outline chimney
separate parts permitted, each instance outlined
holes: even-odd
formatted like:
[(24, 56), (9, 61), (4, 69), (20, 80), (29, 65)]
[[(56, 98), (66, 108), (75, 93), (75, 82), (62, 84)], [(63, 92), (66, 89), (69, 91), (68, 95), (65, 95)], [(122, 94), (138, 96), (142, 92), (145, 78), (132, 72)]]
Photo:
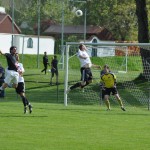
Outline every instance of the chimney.
[(0, 6), (0, 13), (2, 14), (6, 14), (5, 9), (5, 8)]

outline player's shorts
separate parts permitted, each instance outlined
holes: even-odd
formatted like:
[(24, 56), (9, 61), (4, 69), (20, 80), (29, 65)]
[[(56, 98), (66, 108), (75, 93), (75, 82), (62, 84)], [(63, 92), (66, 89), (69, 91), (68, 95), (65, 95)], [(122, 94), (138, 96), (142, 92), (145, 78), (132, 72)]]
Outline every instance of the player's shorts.
[(51, 69), (52, 77), (54, 77), (54, 73), (57, 77), (58, 75), (58, 69), (51, 68), (53, 69)]
[(16, 89), (16, 93), (18, 94), (26, 92), (25, 91), (25, 87), (24, 82), (19, 82), (17, 88)]
[(92, 78), (92, 73), (90, 68), (85, 68), (81, 67), (80, 72), (81, 70), (81, 81), (86, 81), (87, 82), (91, 80), (92, 80), (93, 76)]
[(105, 88), (105, 90), (102, 90), (102, 94), (103, 96), (108, 95), (110, 96), (111, 92), (112, 94), (113, 95), (118, 94), (117, 88), (115, 87), (111, 88)]
[(10, 84), (11, 83), (18, 84), (19, 73), (13, 70), (7, 70), (6, 76), (4, 80), (6, 82), (4, 83)]

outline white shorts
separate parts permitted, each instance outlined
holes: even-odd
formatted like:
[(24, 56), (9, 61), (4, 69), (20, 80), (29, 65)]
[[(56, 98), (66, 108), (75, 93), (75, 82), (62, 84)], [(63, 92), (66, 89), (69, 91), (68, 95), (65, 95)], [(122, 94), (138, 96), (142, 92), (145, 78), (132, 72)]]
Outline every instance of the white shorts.
[(11, 70), (7, 70), (6, 76), (4, 80), (6, 82), (4, 83), (10, 84), (11, 83), (18, 84), (19, 73), (15, 71)]

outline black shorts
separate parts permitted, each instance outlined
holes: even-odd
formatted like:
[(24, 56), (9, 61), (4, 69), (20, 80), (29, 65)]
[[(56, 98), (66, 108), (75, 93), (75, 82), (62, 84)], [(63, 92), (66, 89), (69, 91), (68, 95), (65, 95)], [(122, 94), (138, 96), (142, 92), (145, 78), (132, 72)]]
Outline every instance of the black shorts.
[(25, 87), (24, 82), (19, 82), (17, 88), (16, 89), (16, 93), (18, 94), (26, 92), (25, 91)]
[(57, 76), (58, 76), (58, 69), (56, 69), (52, 68), (51, 70), (52, 76), (53, 78), (54, 74)]
[(83, 67), (80, 69), (81, 73), (81, 81), (86, 81), (87, 82), (91, 80), (92, 80), (93, 76), (92, 78), (92, 73), (90, 68), (83, 68)]
[(112, 94), (113, 95), (118, 94), (117, 88), (115, 87), (111, 88), (105, 88), (105, 90), (102, 90), (102, 94), (103, 96), (108, 95), (110, 96), (111, 92)]

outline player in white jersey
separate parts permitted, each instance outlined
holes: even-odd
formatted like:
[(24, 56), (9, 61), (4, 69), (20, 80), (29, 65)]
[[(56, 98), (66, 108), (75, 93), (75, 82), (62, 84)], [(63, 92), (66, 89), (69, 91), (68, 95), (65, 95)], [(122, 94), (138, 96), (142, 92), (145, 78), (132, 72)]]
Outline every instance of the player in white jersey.
[(77, 55), (79, 59), (81, 68), (80, 67), (81, 77), (81, 81), (76, 83), (72, 86), (68, 88), (66, 92), (68, 93), (69, 91), (74, 89), (78, 87), (82, 87), (81, 88), (83, 92), (84, 87), (91, 83), (92, 83), (93, 76), (91, 71), (91, 67), (100, 68), (102, 68), (98, 65), (96, 65), (92, 64), (89, 54), (87, 53), (87, 49), (85, 45), (81, 44), (80, 46), (79, 44), (79, 49)]

